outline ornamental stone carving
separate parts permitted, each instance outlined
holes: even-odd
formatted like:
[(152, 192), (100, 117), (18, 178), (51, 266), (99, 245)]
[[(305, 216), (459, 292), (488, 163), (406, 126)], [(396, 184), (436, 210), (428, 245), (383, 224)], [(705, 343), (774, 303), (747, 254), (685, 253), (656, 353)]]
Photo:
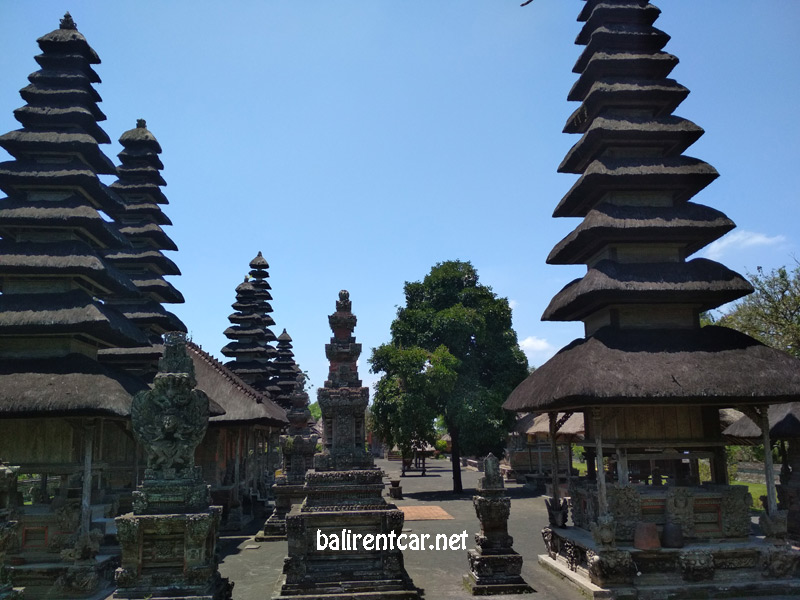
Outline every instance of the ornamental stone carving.
[(763, 552), (761, 559), (762, 573), (764, 577), (773, 578), (785, 578), (792, 577), (796, 571), (800, 554), (798, 551), (787, 545), (788, 546), (775, 546), (766, 548)]
[(681, 525), (681, 529), (684, 536), (689, 537), (694, 537), (695, 533), (694, 500), (694, 495), (690, 488), (682, 487), (672, 487), (667, 490), (665, 506), (667, 522)]
[(752, 504), (752, 497), (746, 486), (738, 485), (723, 487), (720, 511), (722, 522), (722, 529), (723, 535), (730, 537), (745, 537), (749, 535), (750, 529), (750, 507)]
[(703, 550), (688, 550), (680, 553), (678, 557), (678, 566), (684, 580), (692, 582), (710, 580), (714, 578), (715, 567), (715, 563), (713, 555), (711, 551)]
[(586, 557), (590, 579), (596, 585), (603, 587), (609, 585), (631, 583), (636, 572), (635, 566), (630, 552), (622, 550), (605, 550), (597, 553), (589, 550)]

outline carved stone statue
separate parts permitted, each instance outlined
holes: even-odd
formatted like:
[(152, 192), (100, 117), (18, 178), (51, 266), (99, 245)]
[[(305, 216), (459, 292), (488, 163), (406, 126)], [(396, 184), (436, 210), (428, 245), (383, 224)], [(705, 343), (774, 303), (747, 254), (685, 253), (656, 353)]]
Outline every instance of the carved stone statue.
[(194, 465), (194, 450), (202, 439), (208, 424), (208, 396), (197, 388), (192, 361), (187, 352), (185, 333), (170, 333), (165, 336), (165, 351), (151, 390), (135, 395), (132, 407), (132, 419), (135, 436), (144, 447), (147, 457), (144, 483), (134, 493), (133, 512), (116, 519), (122, 554), (121, 566), (115, 575), (118, 588), (113, 597), (117, 600), (130, 600), (148, 597), (173, 598), (180, 589), (180, 595), (215, 600), (230, 600), (232, 584), (220, 577), (215, 553), (222, 507), (209, 506), (209, 486), (202, 480), (201, 468)]

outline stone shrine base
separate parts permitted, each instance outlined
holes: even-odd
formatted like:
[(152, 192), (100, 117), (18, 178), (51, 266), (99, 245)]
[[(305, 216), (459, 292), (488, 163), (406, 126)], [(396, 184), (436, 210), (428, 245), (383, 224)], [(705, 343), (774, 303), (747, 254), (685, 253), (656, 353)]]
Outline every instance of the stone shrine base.
[(552, 532), (552, 541), (546, 544), (549, 553), (538, 556), (538, 562), (542, 567), (576, 585), (586, 597), (598, 600), (666, 600), (777, 597), (783, 598), (800, 597), (800, 579), (796, 578), (800, 552), (788, 545), (776, 544), (761, 537), (686, 544), (683, 548), (663, 548), (651, 550), (639, 550), (629, 545), (620, 545), (607, 550), (599, 548), (588, 531), (571, 527), (562, 529), (546, 528), (542, 532)]
[(472, 548), (468, 553), (470, 570), (463, 578), (465, 588), (469, 590), (472, 595), (489, 595), (530, 593), (534, 591), (520, 575), (523, 561), (522, 556), (513, 551), (499, 554), (482, 553)]
[(402, 553), (398, 548), (381, 550), (339, 546), (340, 549), (317, 548), (317, 535), (340, 536), (343, 530), (356, 533), (385, 534), (393, 532), (397, 535), (402, 531), (403, 512), (386, 503), (377, 505), (322, 507), (295, 507), (287, 518), (287, 526), (289, 555), (284, 564), (284, 574), (279, 583), (273, 600), (376, 600), (389, 598), (399, 600), (419, 600), (419, 594), (404, 569)]
[(289, 513), (293, 505), (301, 504), (305, 498), (305, 491), (303, 483), (298, 485), (282, 484), (274, 484), (272, 488), (275, 499), (274, 511), (265, 524), (264, 531), (255, 537), (255, 541), (259, 542), (270, 541), (281, 541), (287, 539), (286, 532), (286, 517)]
[[(74, 599), (93, 600), (107, 597), (110, 590), (108, 582), (112, 579), (112, 574), (118, 563), (118, 557), (108, 554), (98, 554), (95, 558), (82, 561), (71, 562), (54, 560), (50, 562), (27, 562), (7, 567), (12, 585), (25, 590), (25, 596), (33, 598), (42, 597), (51, 597), (65, 600)], [(5, 600), (4, 592), (0, 586), (0, 599)], [(17, 598), (13, 594), (8, 598)]]

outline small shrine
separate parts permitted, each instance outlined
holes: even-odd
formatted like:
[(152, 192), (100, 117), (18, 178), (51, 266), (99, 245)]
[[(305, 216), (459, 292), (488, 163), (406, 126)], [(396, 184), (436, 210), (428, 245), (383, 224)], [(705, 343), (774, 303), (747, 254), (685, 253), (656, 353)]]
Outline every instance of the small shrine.
[[(306, 473), (305, 498), (302, 506), (295, 506), (286, 519), (288, 548), (280, 590), (274, 598), (278, 600), (293, 598), (348, 600), (354, 597), (416, 599), (420, 597), (404, 568), (402, 552), (394, 545), (388, 547), (389, 534), (397, 535), (402, 531), (404, 516), (395, 505), (387, 503), (382, 494), (384, 487), (382, 471), (374, 466), (372, 457), (365, 448), (365, 413), (370, 393), (358, 377), (357, 360), (361, 352), (361, 344), (356, 343), (353, 333), (357, 320), (351, 309), (349, 293), (343, 290), (339, 294), (335, 312), (328, 317), (333, 336), (325, 349), (330, 365), (328, 378), (317, 394), (324, 425), (324, 450), (313, 458), (315, 471)], [(374, 540), (343, 553), (327, 546), (318, 548), (318, 536), (340, 536), (349, 529)]]
[(313, 467), (313, 459), (319, 437), (311, 431), (309, 424), (311, 414), (308, 408), (308, 394), (304, 391), (305, 377), (301, 374), (295, 378), (295, 391), (291, 396), (292, 408), (287, 414), (289, 425), (286, 435), (280, 435), (280, 446), (283, 458), (282, 474), (273, 486), (275, 504), (274, 511), (265, 524), (263, 534), (256, 537), (256, 541), (286, 540), (286, 515), (291, 511), (292, 505), (302, 503), (305, 497), (304, 483), (307, 471)]
[(203, 481), (201, 467), (195, 466), (194, 451), (206, 432), (209, 416), (209, 397), (197, 388), (193, 363), (187, 351), (185, 334), (177, 332), (165, 335), (164, 353), (152, 389), (135, 395), (131, 409), (134, 434), (145, 450), (147, 462), (143, 484), (134, 493), (133, 512), (116, 518), (122, 553), (121, 567), (116, 570), (117, 589), (113, 596), (115, 600), (130, 600), (150, 597), (166, 600), (189, 598), (193, 600), (231, 600), (232, 584), (220, 577), (217, 566), (216, 548), (222, 508), (210, 505), (210, 487)]
[(513, 550), (513, 538), (508, 533), (508, 520), (510, 515), (511, 501), (505, 494), (505, 489), (498, 459), (490, 453), (484, 461), (484, 476), (480, 478), (477, 493), (473, 498), (473, 504), (482, 529), (475, 536), (477, 548), (468, 550), (469, 572), (464, 578), (465, 585), (473, 595), (485, 595), (529, 593), (534, 591), (521, 576), (523, 557)]
[[(689, 201), (719, 175), (711, 165), (683, 154), (704, 132), (699, 126), (672, 113), (690, 91), (668, 76), (679, 60), (663, 50), (670, 36), (653, 26), (661, 10), (644, 0), (586, 0), (578, 20), (584, 23), (575, 43), (585, 47), (574, 68), (579, 77), (567, 98), (582, 104), (569, 118), (563, 131), (581, 135), (559, 167), (559, 172), (580, 175), (554, 211), (554, 216), (581, 218), (582, 222), (549, 253), (548, 264), (586, 264), (586, 274), (557, 292), (542, 316), (546, 321), (583, 321), (586, 335), (566, 346), (516, 388), (504, 405), (508, 410), (548, 413), (551, 441), (556, 439), (560, 427), (575, 411), (584, 413), (588, 475), (570, 480), (568, 502), (555, 484), (548, 505), (550, 524), (542, 533), (547, 549), (539, 564), (578, 584), (584, 591), (619, 598), (650, 598), (656, 592), (673, 597), (800, 595), (797, 573), (798, 552), (785, 543), (786, 513), (778, 510), (769, 451), (765, 461), (768, 489), (767, 510), (761, 519), (762, 536), (751, 536), (751, 498), (745, 486), (729, 485), (719, 409), (736, 408), (758, 421), (768, 449), (767, 404), (786, 402), (800, 395), (800, 361), (731, 329), (700, 325), (699, 315), (752, 292), (752, 286), (739, 275), (714, 261), (690, 256), (735, 227), (722, 212)], [(700, 462), (709, 466), (710, 477), (701, 478)]]

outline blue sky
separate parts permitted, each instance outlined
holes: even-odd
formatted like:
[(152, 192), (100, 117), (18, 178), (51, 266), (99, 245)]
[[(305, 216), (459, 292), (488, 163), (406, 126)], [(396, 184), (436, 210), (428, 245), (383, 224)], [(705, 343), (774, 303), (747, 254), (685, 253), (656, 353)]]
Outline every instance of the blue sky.
[[(296, 359), (318, 387), (328, 372), (323, 348), (331, 334), (326, 323), (340, 289), (349, 289), (359, 321), (355, 334), (364, 347), (359, 369), (366, 384), (375, 380), (365, 363), (371, 348), (389, 340), (389, 326), (403, 298), (403, 282), (422, 279), (434, 263), (451, 259), (472, 260), (483, 282), (513, 303), (515, 328), (532, 364), (538, 364), (582, 332), (581, 323), (542, 323), (539, 318), (552, 296), (585, 268), (544, 265), (549, 250), (580, 221), (551, 218), (552, 210), (577, 177), (557, 174), (556, 167), (578, 136), (560, 133), (577, 104), (566, 101), (580, 47), (574, 45), (580, 0), (537, 0), (523, 9), (516, 0), (390, 0), (188, 2), (184, 1), (0, 0), (0, 132), (19, 128), (11, 111), (23, 104), (18, 92), (35, 69), (36, 38), (54, 29), (67, 9), (103, 61), (98, 67), (105, 130), (114, 141), (142, 116), (162, 145), (171, 236), (181, 250), (170, 255), (184, 273), (172, 280), (188, 301), (171, 307), (186, 323), (195, 341), (219, 357), (236, 288), (259, 249), (270, 263), (276, 336), (285, 327), (294, 339)], [(702, 126), (707, 132), (687, 153), (715, 165), (722, 176), (694, 199), (727, 213), (739, 228), (701, 253), (743, 273), (788, 264), (799, 254), (798, 209), (800, 45), (796, 34), (800, 5), (796, 0), (701, 2), (694, 0), (661, 0), (658, 26), (673, 37), (666, 49), (682, 59), (672, 76), (693, 92), (675, 113)], [(114, 160), (120, 148), (115, 141), (104, 149)]]

